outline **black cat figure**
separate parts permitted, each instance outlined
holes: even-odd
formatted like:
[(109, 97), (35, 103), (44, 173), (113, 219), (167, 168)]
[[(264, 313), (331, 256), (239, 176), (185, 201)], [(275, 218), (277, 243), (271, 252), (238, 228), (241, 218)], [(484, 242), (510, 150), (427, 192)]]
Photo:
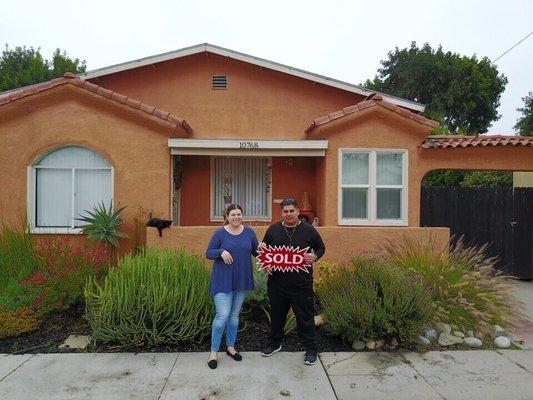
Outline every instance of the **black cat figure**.
[(157, 228), (160, 237), (162, 237), (162, 230), (171, 226), (172, 222), (171, 220), (165, 220), (157, 218), (150, 218), (147, 223), (146, 225), (149, 227), (153, 227)]

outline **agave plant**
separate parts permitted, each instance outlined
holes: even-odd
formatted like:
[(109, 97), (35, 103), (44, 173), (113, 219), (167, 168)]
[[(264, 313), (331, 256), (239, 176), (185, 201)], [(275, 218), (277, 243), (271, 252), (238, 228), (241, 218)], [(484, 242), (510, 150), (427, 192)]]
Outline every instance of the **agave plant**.
[(124, 233), (119, 231), (119, 226), (123, 223), (123, 219), (119, 216), (124, 207), (113, 211), (112, 201), (107, 209), (103, 201), (95, 206), (92, 212), (85, 209), (86, 215), (81, 215), (81, 218), (77, 218), (75, 219), (87, 223), (81, 227), (82, 233), (87, 235), (90, 241), (97, 241), (106, 245), (110, 244), (115, 248), (119, 247), (118, 239), (129, 237)]

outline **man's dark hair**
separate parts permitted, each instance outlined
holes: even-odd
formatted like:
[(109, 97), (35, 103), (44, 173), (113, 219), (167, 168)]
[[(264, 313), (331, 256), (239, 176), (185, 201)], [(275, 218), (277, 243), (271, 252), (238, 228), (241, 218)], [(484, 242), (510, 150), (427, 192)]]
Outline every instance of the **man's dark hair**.
[(292, 205), (296, 208), (298, 208), (298, 202), (296, 199), (292, 198), (286, 198), (281, 201), (280, 206), (282, 208), (286, 206)]

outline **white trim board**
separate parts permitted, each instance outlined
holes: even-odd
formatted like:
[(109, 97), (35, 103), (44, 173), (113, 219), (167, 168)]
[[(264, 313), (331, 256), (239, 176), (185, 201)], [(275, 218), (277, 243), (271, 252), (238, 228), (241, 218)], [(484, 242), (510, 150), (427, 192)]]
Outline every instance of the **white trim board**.
[(361, 86), (349, 83), (282, 64), (206, 43), (201, 44), (169, 52), (142, 58), (89, 71), (77, 75), (81, 79), (86, 80), (145, 66), (204, 52), (208, 52), (284, 73), (343, 90), (364, 96), (368, 96), (375, 93), (381, 94), (385, 100), (402, 107), (415, 111), (424, 112), (426, 106), (419, 103), (378, 92), (369, 90)]
[(290, 157), (323, 157), (328, 147), (328, 140), (305, 140), (301, 141), (295, 140), (230, 140), (212, 139), (214, 140), (200, 139), (168, 139), (168, 146), (171, 150), (171, 154), (176, 155), (210, 155), (233, 156), (267, 156)]

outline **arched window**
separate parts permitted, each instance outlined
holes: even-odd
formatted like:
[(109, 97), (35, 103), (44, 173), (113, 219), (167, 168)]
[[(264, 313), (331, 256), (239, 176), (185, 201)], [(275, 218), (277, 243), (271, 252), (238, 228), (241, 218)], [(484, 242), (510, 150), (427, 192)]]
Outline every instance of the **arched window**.
[(72, 229), (80, 226), (84, 223), (76, 220), (86, 210), (92, 211), (95, 205), (103, 201), (108, 207), (113, 195), (113, 168), (102, 156), (87, 148), (70, 146), (51, 151), (32, 167), (32, 200), (30, 198), (32, 227), (37, 228), (63, 228)]

